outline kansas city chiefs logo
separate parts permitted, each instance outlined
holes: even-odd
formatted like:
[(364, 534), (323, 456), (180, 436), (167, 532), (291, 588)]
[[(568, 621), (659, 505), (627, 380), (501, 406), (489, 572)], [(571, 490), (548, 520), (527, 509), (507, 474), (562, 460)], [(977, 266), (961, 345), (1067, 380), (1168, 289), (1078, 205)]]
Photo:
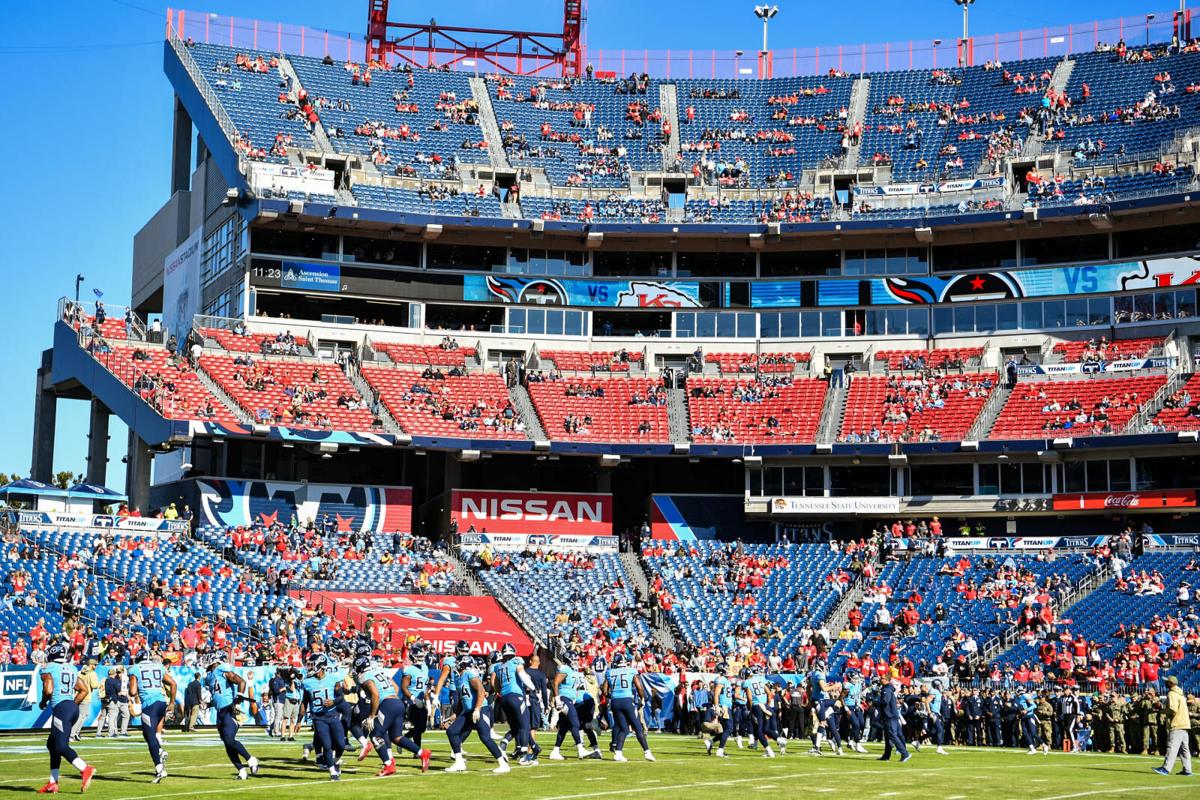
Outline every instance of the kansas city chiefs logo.
[(650, 308), (655, 307), (688, 308), (699, 307), (698, 303), (693, 298), (673, 287), (656, 282), (640, 281), (631, 281), (627, 290), (621, 291), (618, 295), (616, 305), (620, 307), (635, 307)]

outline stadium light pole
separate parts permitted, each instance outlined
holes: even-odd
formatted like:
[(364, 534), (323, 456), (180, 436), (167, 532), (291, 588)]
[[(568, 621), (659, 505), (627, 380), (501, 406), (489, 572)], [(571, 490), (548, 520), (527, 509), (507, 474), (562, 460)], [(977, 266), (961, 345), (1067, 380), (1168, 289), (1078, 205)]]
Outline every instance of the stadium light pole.
[(779, 6), (755, 5), (754, 10), (755, 15), (763, 21), (763, 39), (758, 61), (759, 65), (759, 78), (769, 77), (772, 71), (768, 67), (769, 52), (768, 47), (768, 22), (779, 13)]
[(81, 274), (77, 274), (75, 281), (75, 303), (77, 307), (80, 300), (80, 290), (81, 284), (85, 281), (85, 277)]
[(770, 20), (778, 14), (779, 10), (778, 6), (759, 5), (754, 7), (754, 14), (763, 21), (763, 35), (762, 52), (765, 54), (768, 50), (768, 24)]
[(974, 4), (976, 0), (954, 0), (955, 4), (961, 7), (962, 11), (962, 37), (960, 41), (959, 64), (960, 67), (966, 66), (967, 58), (967, 45), (969, 38), (969, 27), (968, 23), (969, 11), (969, 7)]
[(1150, 13), (1146, 14), (1145, 33), (1145, 44), (1147, 48), (1150, 43), (1150, 29), (1151, 23), (1155, 18), (1156, 14)]

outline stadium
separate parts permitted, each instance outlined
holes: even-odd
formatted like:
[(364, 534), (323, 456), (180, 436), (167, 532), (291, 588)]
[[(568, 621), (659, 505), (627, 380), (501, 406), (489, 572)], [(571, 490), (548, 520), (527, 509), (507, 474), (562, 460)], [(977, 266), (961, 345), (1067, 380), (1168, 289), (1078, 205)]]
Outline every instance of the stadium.
[[(419, 797), (486, 791), (503, 798), (677, 797), (694, 790), (1042, 800), (1186, 791), (1200, 730), (1200, 517), (1200, 39), (1188, 8), (1008, 33), (975, 33), (962, 0), (962, 36), (895, 44), (771, 48), (776, 6), (756, 6), (763, 47), (749, 50), (609, 50), (588, 43), (586, 3), (570, 0), (537, 31), (399, 21), (413, 9), (371, 0), (358, 33), (170, 8), (160, 54), (173, 105), (168, 194), (135, 234), (126, 301), (71, 292), (44, 313), (28, 476), (0, 488), (5, 498), (0, 647), (0, 787), (125, 797), (349, 795), (369, 781)], [(74, 485), (55, 485), (58, 408), (70, 400), (88, 403), (87, 471)], [(129, 429), (122, 477), (108, 466), (110, 425)]]

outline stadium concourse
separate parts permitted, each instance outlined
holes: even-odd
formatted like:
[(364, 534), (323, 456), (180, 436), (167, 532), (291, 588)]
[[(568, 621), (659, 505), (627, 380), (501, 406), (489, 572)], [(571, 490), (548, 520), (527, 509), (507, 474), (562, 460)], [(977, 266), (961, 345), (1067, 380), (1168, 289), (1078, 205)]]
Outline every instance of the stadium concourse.
[[(1023, 34), (959, 42), (958, 65), (894, 64), (803, 68), (764, 48), (757, 69), (651, 70), (619, 74), (585, 58), (578, 0), (566, 0), (561, 50), (510, 60), (484, 47), (476, 62), (449, 58), (432, 21), (415, 44), (391, 40), (386, 1), (371, 3), (366, 52), (281, 25), (169, 11), (163, 66), (174, 96), (170, 197), (135, 236), (128, 305), (63, 297), (38, 371), (31, 476), (3, 487), (0, 730), (38, 731), (39, 739), (0, 740), (0, 784), (25, 787), (45, 729), (50, 772), (41, 792), (83, 789), (112, 798), (358, 791), (329, 784), (428, 773), (396, 785), (418, 797), (461, 790), (559, 800), (744, 788), (780, 797), (806, 789), (917, 796), (1067, 798), (1185, 790), (1200, 731), (1200, 450), (1200, 208), (1196, 208), (1200, 58), (1189, 11), (1100, 23), (1025, 45)], [(89, 403), (87, 479), (67, 490), (52, 485), (58, 402)], [(113, 416), (129, 428), (124, 494), (108, 490), (107, 441)]]

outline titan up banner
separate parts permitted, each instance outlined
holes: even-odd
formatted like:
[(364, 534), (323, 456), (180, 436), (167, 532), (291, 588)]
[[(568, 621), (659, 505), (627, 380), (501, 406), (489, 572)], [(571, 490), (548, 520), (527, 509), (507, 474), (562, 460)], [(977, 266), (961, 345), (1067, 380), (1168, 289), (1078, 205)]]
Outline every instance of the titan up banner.
[(457, 524), (460, 535), (466, 533), (513, 534), (554, 534), (578, 536), (611, 536), (613, 512), (611, 494), (558, 493), (546, 492), (467, 490), (452, 490), (450, 517)]
[(319, 603), (324, 612), (360, 630), (367, 626), (367, 616), (386, 623), (393, 641), (410, 636), (417, 636), (431, 643), (436, 652), (453, 652), (458, 641), (465, 640), (472, 644), (472, 653), (488, 653), (510, 643), (522, 654), (527, 655), (533, 652), (533, 643), (507, 612), (491, 597), (436, 595), (409, 595), (322, 592), (309, 594), (308, 599)]

